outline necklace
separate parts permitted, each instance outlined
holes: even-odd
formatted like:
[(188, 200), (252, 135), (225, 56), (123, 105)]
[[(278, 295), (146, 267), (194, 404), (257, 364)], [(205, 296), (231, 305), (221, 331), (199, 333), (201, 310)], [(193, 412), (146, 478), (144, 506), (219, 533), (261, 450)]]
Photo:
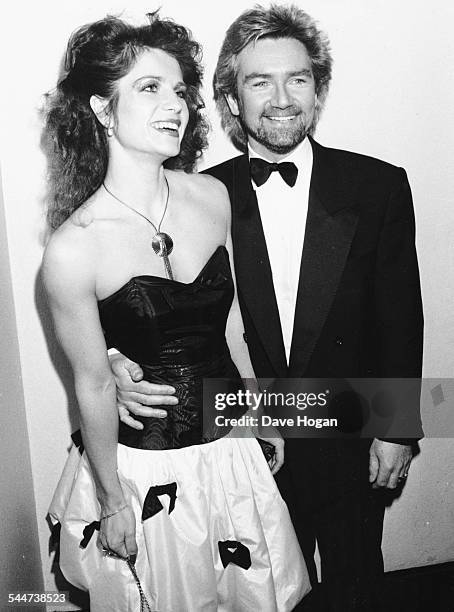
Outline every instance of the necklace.
[(163, 259), (166, 275), (168, 279), (173, 280), (173, 275), (168, 255), (169, 256), (173, 249), (173, 239), (166, 233), (161, 231), (161, 226), (166, 214), (169, 200), (170, 190), (167, 179), (164, 174), (164, 178), (167, 188), (167, 193), (164, 211), (157, 227), (149, 218), (119, 198), (112, 192), (107, 187), (104, 182), (102, 184), (107, 193), (117, 201), (147, 221), (153, 228), (155, 232), (151, 242), (154, 252)]

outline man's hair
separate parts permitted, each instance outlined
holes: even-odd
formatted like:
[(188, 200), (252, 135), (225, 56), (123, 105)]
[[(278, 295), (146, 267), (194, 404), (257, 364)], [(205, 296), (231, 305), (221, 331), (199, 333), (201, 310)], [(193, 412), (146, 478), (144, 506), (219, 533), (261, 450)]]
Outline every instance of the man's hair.
[(315, 21), (306, 13), (294, 5), (283, 6), (273, 4), (267, 9), (259, 5), (242, 13), (231, 25), (227, 31), (219, 56), (213, 81), (214, 97), (223, 128), (234, 144), (241, 151), (247, 151), (247, 136), (240, 117), (234, 116), (231, 112), (226, 99), (227, 94), (237, 99), (238, 54), (248, 45), (264, 38), (280, 39), (285, 38), (296, 39), (304, 45), (310, 58), (315, 82), (315, 90), (317, 97), (314, 118), (309, 133), (313, 133), (327, 96), (331, 75), (332, 61), (328, 38), (316, 25)]
[(53, 93), (47, 95), (46, 118), (44, 138), (49, 159), (49, 194), (48, 221), (51, 228), (55, 229), (95, 192), (103, 182), (107, 170), (108, 154), (106, 130), (92, 111), (89, 100), (93, 94), (108, 100), (107, 112), (115, 117), (118, 100), (117, 82), (130, 71), (141, 54), (148, 49), (160, 49), (176, 59), (179, 65), (187, 88), (185, 97), (189, 112), (189, 119), (178, 156), (166, 160), (164, 167), (192, 171), (196, 161), (206, 146), (208, 126), (202, 113), (203, 105), (200, 93), (202, 75), (201, 58), (201, 48), (186, 28), (167, 19), (160, 19), (157, 12), (147, 15), (150, 23), (140, 26), (131, 25), (118, 18), (110, 16), (82, 27), (73, 33), (68, 44), (65, 63), (65, 72)]

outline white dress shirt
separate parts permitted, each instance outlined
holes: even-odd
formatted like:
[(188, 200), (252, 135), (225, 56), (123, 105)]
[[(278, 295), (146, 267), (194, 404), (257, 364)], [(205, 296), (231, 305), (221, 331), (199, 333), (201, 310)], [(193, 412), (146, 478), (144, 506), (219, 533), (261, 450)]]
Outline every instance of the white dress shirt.
[[(301, 261), (308, 205), (313, 159), (312, 148), (309, 141), (306, 137), (303, 142), (282, 161), (294, 163), (298, 169), (297, 181), (293, 187), (289, 187), (278, 172), (272, 172), (266, 183), (258, 187), (251, 181), (257, 197), (260, 215), (266, 242), (281, 325), (287, 361), (289, 363)], [(257, 157), (266, 158), (258, 154), (249, 145), (249, 157)]]

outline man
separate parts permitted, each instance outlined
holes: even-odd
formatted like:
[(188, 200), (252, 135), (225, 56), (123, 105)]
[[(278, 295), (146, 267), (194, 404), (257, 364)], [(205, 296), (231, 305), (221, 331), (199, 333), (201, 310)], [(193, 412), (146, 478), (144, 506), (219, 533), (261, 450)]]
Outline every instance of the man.
[[(257, 7), (242, 14), (228, 29), (219, 57), (214, 80), (215, 99), (225, 130), (242, 154), (207, 171), (227, 185), (232, 205), (232, 230), (238, 291), (248, 347), (257, 378), (420, 377), (422, 355), (422, 314), (418, 270), (414, 242), (414, 221), (411, 194), (404, 170), (374, 159), (321, 146), (311, 138), (326, 97), (331, 74), (331, 59), (328, 42), (308, 15), (294, 6), (272, 6), (268, 9)], [(287, 501), (314, 587), (317, 579), (313, 556), (317, 540), (321, 558), (322, 588), (317, 588), (297, 609), (347, 612), (355, 610), (379, 610), (383, 569), (381, 542), (386, 489), (394, 489), (407, 475), (412, 455), (409, 439), (388, 440), (288, 439), (286, 445), (286, 461), (277, 479), (283, 496)], [(145, 412), (135, 404), (170, 403), (169, 389), (128, 384), (123, 360), (120, 356), (114, 365), (124, 404), (136, 414)], [(125, 363), (133, 378), (141, 379), (135, 364)], [(396, 415), (397, 421), (408, 418), (408, 409)], [(155, 392), (152, 401), (141, 393)], [(124, 419), (131, 420), (123, 408)]]

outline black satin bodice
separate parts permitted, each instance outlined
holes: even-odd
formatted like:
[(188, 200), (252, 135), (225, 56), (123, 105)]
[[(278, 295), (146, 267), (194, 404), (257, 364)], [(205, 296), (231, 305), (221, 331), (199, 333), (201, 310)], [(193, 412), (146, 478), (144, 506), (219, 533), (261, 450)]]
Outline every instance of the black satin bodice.
[[(205, 418), (203, 418), (203, 378), (228, 378), (218, 391), (227, 393), (239, 387), (239, 375), (231, 359), (225, 338), (225, 327), (233, 296), (234, 289), (228, 254), (224, 246), (219, 246), (193, 281), (188, 283), (147, 275), (134, 277), (110, 296), (98, 302), (100, 317), (108, 348), (113, 347), (142, 366), (145, 380), (174, 385), (179, 402), (177, 406), (164, 406), (168, 415), (165, 419), (136, 417), (144, 424), (144, 430), (136, 430), (120, 423), (119, 442), (133, 447), (147, 449), (170, 449), (206, 442), (228, 433), (225, 428), (219, 433), (213, 425), (215, 420), (206, 417), (206, 410), (212, 410), (211, 417), (215, 414), (214, 405), (208, 406), (205, 392)], [(238, 409), (234, 407), (227, 416), (239, 416)]]

